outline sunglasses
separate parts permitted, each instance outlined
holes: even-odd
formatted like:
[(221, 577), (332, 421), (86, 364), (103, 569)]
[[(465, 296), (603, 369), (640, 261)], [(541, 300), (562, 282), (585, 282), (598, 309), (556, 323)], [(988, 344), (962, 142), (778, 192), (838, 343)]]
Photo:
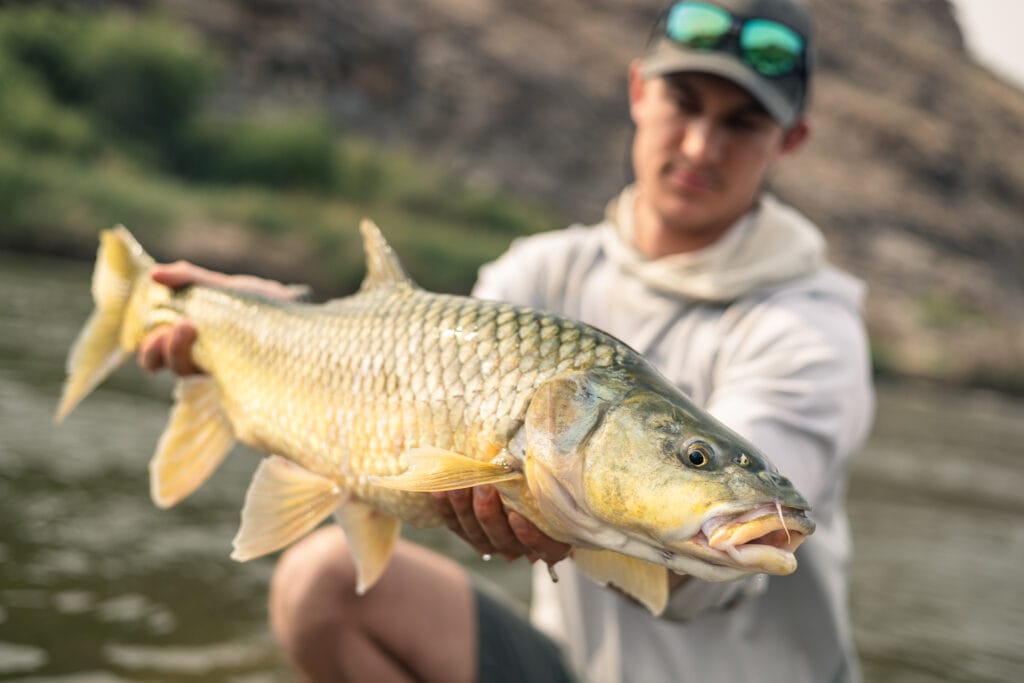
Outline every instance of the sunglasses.
[[(704, 3), (687, 1), (674, 4), (668, 12), (666, 20), (666, 34), (672, 41), (691, 49), (707, 51), (723, 50), (735, 53), (747, 64), (761, 75), (769, 77), (784, 77), (803, 67), (806, 40), (790, 27), (773, 20), (753, 17), (736, 17), (723, 8)], [(735, 41), (726, 40), (735, 36)]]

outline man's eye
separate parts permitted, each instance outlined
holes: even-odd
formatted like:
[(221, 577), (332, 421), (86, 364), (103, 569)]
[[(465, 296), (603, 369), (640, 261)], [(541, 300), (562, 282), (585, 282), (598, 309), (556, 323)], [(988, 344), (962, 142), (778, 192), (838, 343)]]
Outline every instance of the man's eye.
[(738, 130), (756, 130), (758, 127), (758, 122), (752, 119), (744, 118), (738, 118), (734, 119), (730, 119), (728, 122), (729, 127)]
[(756, 132), (761, 130), (767, 124), (761, 117), (753, 116), (741, 116), (739, 117), (731, 118), (727, 120), (727, 125), (734, 130), (748, 132)]
[(675, 106), (680, 112), (688, 114), (694, 114), (699, 112), (699, 104), (691, 98), (684, 96), (679, 96), (674, 99)]

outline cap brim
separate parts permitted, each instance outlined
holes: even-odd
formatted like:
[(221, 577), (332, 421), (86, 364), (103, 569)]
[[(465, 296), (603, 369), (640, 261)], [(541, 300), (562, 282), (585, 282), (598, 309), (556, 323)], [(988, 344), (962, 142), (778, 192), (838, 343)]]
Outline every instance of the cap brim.
[(692, 72), (706, 73), (721, 77), (733, 82), (751, 94), (780, 125), (787, 128), (796, 122), (799, 112), (784, 94), (772, 86), (769, 80), (759, 75), (737, 57), (727, 53), (718, 51), (703, 52), (683, 49), (675, 46), (667, 39), (663, 39), (642, 59), (641, 74), (646, 78), (669, 75), (673, 73)]

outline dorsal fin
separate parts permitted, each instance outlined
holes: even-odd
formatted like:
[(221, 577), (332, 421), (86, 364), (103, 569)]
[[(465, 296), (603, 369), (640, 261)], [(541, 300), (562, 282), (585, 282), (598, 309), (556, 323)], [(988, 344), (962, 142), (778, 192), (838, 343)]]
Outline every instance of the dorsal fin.
[(397, 256), (387, 243), (376, 224), (371, 219), (363, 219), (360, 224), (360, 230), (362, 234), (367, 261), (367, 274), (362, 284), (360, 291), (365, 291), (376, 287), (398, 285), (412, 286), (412, 282), (406, 273)]

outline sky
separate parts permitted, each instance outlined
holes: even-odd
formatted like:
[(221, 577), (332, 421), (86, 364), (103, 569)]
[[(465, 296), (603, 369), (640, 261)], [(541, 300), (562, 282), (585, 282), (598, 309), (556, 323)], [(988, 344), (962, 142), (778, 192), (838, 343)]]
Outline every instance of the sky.
[(979, 62), (1024, 89), (1024, 42), (1021, 38), (1021, 33), (1024, 28), (1024, 0), (954, 0), (961, 26), (965, 36), (968, 48)]

